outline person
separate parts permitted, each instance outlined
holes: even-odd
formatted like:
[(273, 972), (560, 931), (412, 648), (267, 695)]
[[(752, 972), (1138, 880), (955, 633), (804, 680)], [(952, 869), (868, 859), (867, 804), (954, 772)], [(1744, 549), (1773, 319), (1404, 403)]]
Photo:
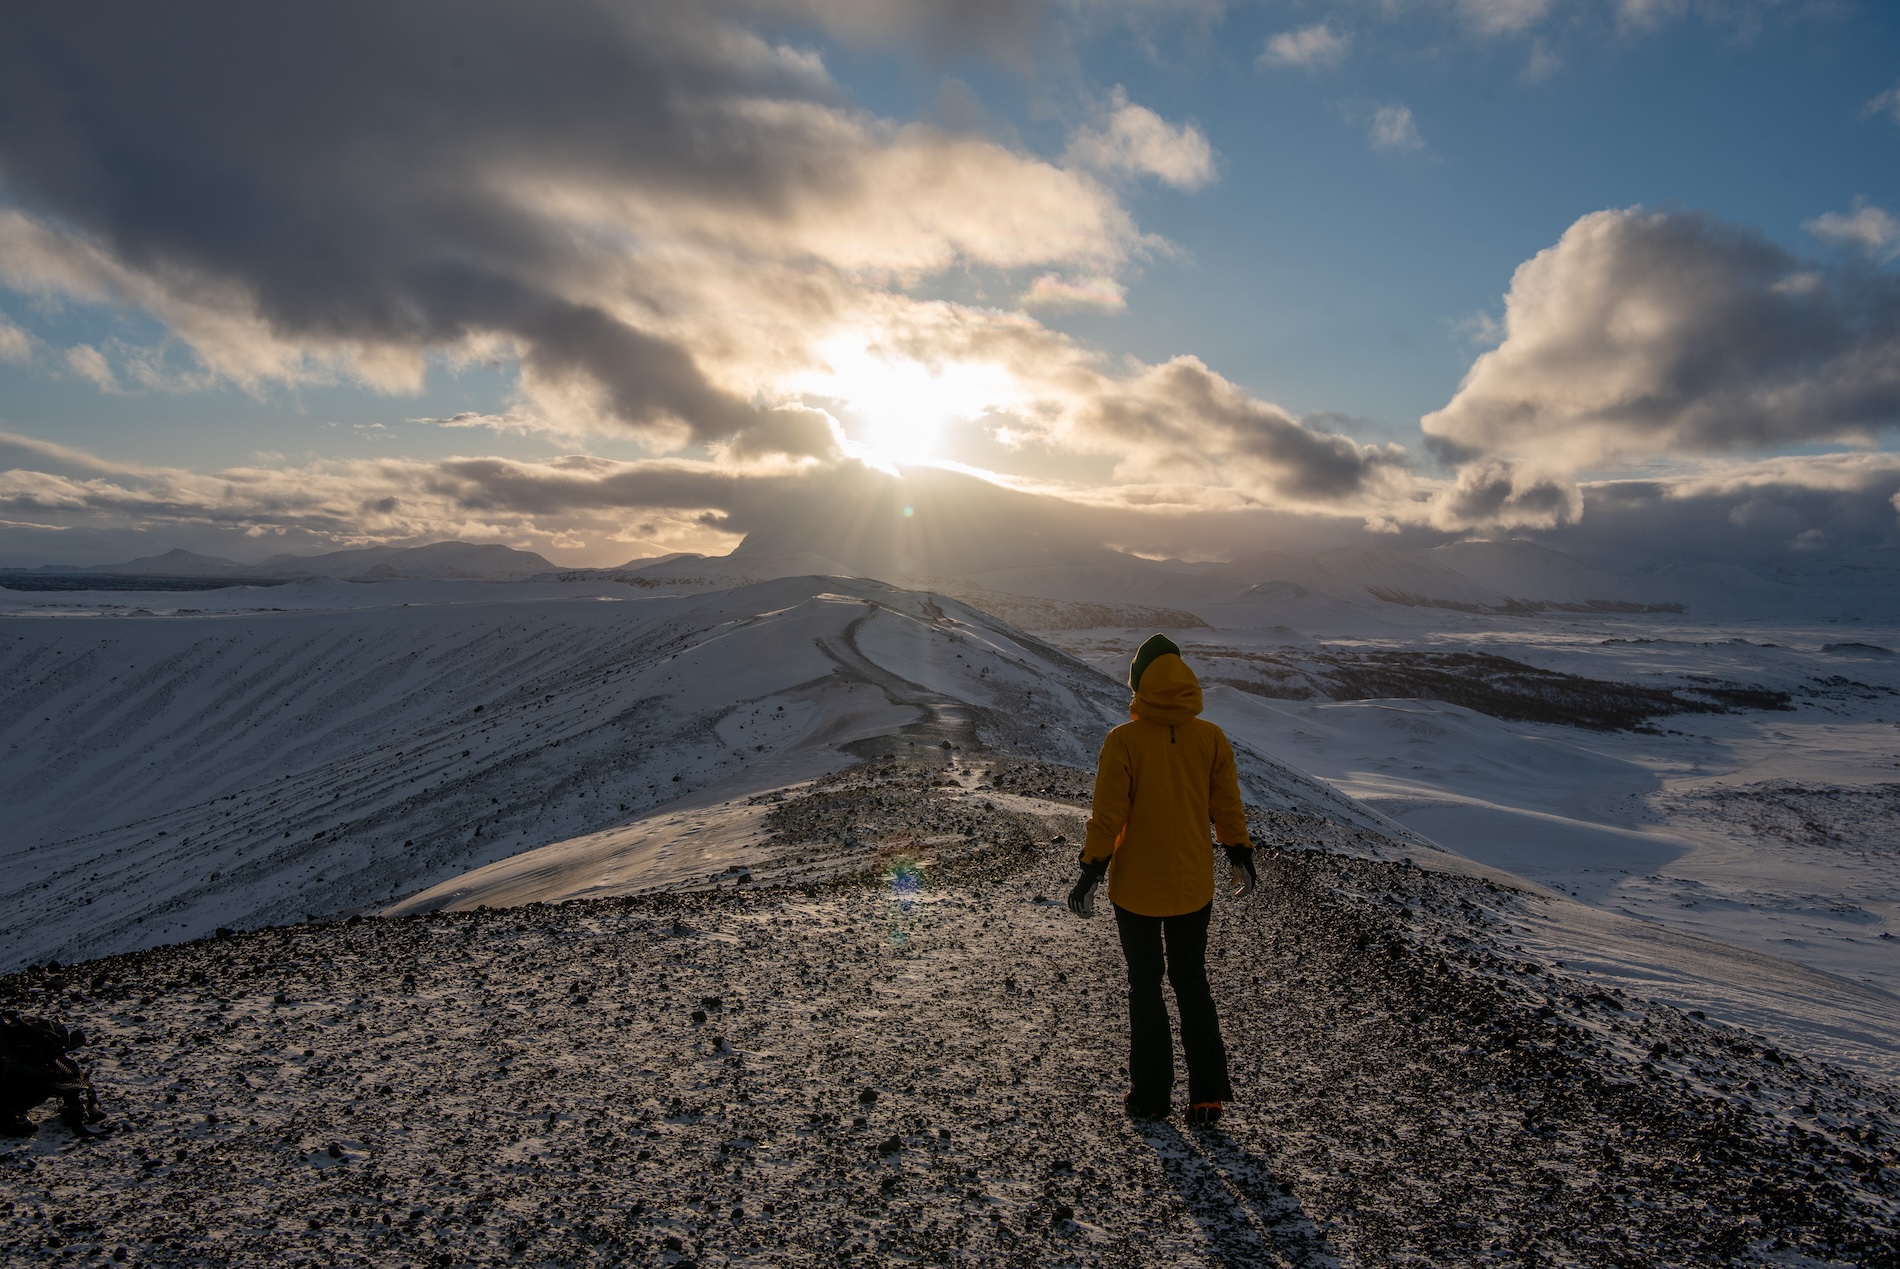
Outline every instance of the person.
[(1124, 1105), (1131, 1118), (1166, 1118), (1175, 1081), (1173, 1043), (1161, 986), (1164, 970), (1174, 990), (1188, 1075), (1189, 1123), (1212, 1123), (1232, 1096), (1225, 1048), (1206, 973), (1205, 952), (1215, 882), (1208, 824), (1228, 855), (1236, 896), (1251, 893), (1257, 880), (1231, 745), (1221, 728), (1198, 717), (1204, 707), (1200, 685), (1173, 642), (1159, 633), (1142, 643), (1130, 664), (1131, 721), (1111, 730), (1101, 748), (1078, 880), (1068, 899), (1071, 910), (1084, 918), (1092, 916), (1094, 891), (1105, 877), (1127, 966), (1129, 993), (1130, 1086)]

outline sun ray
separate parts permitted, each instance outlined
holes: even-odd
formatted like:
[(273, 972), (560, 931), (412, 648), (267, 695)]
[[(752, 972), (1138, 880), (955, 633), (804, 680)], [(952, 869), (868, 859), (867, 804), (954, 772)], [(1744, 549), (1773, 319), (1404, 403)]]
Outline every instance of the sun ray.
[(1000, 367), (990, 363), (959, 361), (929, 362), (888, 352), (860, 337), (840, 337), (821, 346), (825, 368), (798, 381), (796, 390), (837, 403), (848, 437), (865, 459), (887, 466), (933, 462), (941, 457), (954, 427), (999, 410), (1017, 394), (1012, 378)]

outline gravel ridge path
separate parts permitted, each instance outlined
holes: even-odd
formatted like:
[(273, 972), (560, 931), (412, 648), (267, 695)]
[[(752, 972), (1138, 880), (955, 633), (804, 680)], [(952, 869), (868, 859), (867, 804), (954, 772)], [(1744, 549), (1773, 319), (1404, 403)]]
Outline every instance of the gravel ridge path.
[(851, 875), (796, 884), (725, 883), (695, 892), (261, 930), (0, 979), (0, 1004), (83, 1022), (111, 1130), (81, 1141), (47, 1118), (36, 1137), (0, 1147), (4, 1262), (214, 1265), (686, 1264), (1333, 1265), (1900, 1265), (1896, 1092), (1708, 1020), (1624, 997), (1515, 953), (1508, 941), (1519, 895), (1493, 883), (1386, 860), (1340, 852), (1340, 828), (1284, 812), (1254, 812), (1265, 867), (1257, 896), (1217, 900), (1209, 959), (1241, 1098), (1217, 1129), (1131, 1124), (1119, 1115), (1124, 1080), (1122, 967), (1111, 920), (1078, 921), (1065, 910), (1086, 772), (1020, 766), (992, 787), (1042, 798), (1037, 812), (958, 801), (955, 833), (941, 832), (930, 777), (875, 766), (820, 782), (773, 811), (785, 844), (847, 838), (862, 847)]

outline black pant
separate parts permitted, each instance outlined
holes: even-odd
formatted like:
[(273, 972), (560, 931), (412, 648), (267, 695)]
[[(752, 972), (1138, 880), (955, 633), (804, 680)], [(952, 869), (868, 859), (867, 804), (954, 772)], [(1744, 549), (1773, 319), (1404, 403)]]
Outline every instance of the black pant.
[(1206, 973), (1205, 952), (1212, 903), (1195, 912), (1170, 917), (1148, 917), (1115, 907), (1119, 935), (1128, 966), (1130, 1001), (1130, 1056), (1131, 1102), (1142, 1107), (1161, 1110), (1169, 1103), (1174, 1080), (1173, 1045), (1161, 985), (1164, 967), (1173, 988), (1180, 1018), (1190, 1103), (1231, 1100), (1226, 1053)]

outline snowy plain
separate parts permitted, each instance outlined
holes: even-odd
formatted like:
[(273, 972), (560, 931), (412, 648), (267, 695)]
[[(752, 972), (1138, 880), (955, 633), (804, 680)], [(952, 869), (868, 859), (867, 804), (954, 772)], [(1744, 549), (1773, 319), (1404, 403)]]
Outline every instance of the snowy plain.
[[(1560, 673), (1663, 690), (1696, 685), (1697, 677), (1787, 694), (1787, 708), (1659, 716), (1636, 728), (1600, 731), (1533, 719), (1502, 719), (1450, 701), (1426, 699), (1287, 700), (1224, 684), (1210, 688), (1208, 715), (1231, 732), (1457, 852), (1603, 909), (1798, 962), (1887, 993), (1900, 993), (1900, 659), (1868, 650), (1823, 650), (1840, 639), (1836, 629), (1754, 623), (1745, 636), (1670, 614), (1554, 622), (1547, 617), (1500, 619), (1437, 614), (1431, 633), (1404, 638), (1327, 628), (1316, 642), (1335, 647), (1475, 651)], [(1180, 632), (1183, 644), (1209, 661), (1270, 651), (1297, 662), (1309, 643), (1220, 628)], [(1070, 639), (1077, 653), (1106, 666), (1126, 661), (1127, 637)], [(1855, 631), (1871, 648), (1899, 641), (1900, 630), (1866, 630)]]

